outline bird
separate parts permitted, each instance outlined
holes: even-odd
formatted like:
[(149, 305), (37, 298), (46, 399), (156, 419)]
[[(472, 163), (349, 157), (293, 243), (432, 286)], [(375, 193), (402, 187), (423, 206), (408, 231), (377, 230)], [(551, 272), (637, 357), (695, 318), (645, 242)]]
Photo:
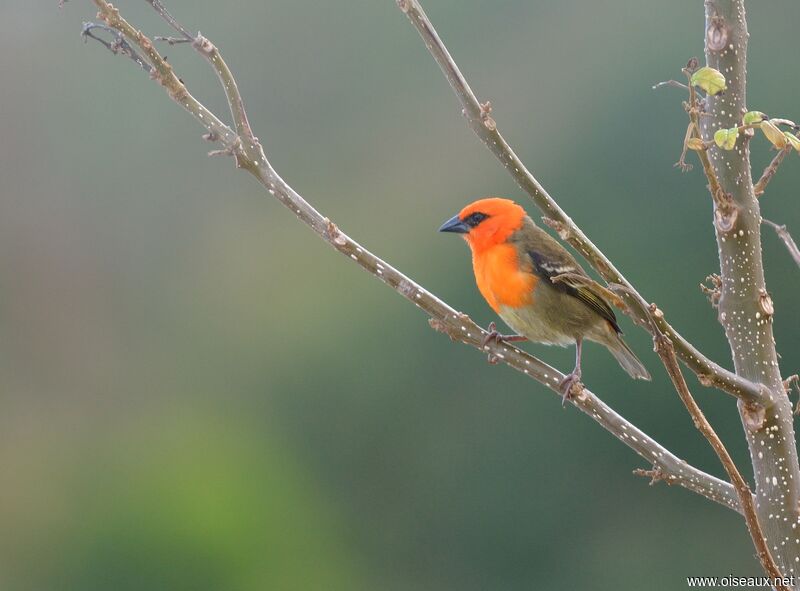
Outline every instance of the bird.
[(531, 341), (551, 345), (568, 346), (574, 343), (576, 347), (575, 367), (559, 384), (564, 402), (580, 390), (582, 345), (584, 340), (594, 341), (606, 347), (625, 371), (634, 379), (651, 380), (651, 375), (622, 338), (622, 332), (612, 309), (589, 276), (567, 249), (536, 224), (520, 205), (509, 199), (489, 197), (472, 202), (443, 224), (438, 231), (462, 235), (471, 250), (474, 275), (478, 289), (488, 304), (517, 335), (502, 335), (497, 332), (495, 322), (490, 323), (484, 346), (491, 340), (499, 342)]

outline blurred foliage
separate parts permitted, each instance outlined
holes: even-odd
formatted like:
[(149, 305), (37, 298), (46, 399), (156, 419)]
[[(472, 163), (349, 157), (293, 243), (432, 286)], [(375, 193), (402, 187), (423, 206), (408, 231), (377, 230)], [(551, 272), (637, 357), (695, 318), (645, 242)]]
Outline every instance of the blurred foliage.
[[(744, 524), (736, 515), (688, 493), (630, 476), (643, 462), (588, 420), (537, 385), (432, 332), (419, 312), (328, 248), (225, 159), (206, 160), (200, 129), (131, 64), (79, 39), (80, 23), (95, 15), (90, 2), (74, 0), (59, 11), (53, 2), (0, 3), (0, 335), (0, 529), (0, 589), (6, 591), (120, 589), (526, 589), (576, 583), (595, 589), (682, 589), (684, 575), (758, 574)], [(678, 77), (689, 56), (702, 54), (702, 8), (699, 3), (428, 0), (425, 7), (481, 99), (491, 99), (498, 125), (521, 156), (575, 220), (682, 332), (712, 357), (730, 365), (727, 343), (697, 283), (718, 267), (708, 198), (700, 169), (683, 175), (674, 169), (686, 125), (679, 89), (650, 90), (655, 81)], [(170, 0), (170, 11), (219, 45), (239, 78), (253, 125), (280, 173), (344, 230), (484, 325), (494, 318), (474, 287), (465, 245), (435, 233), (438, 224), (473, 198), (496, 193), (527, 203), (507, 174), (467, 130), (451, 91), (393, 0), (328, 3), (289, 0), (225, 3)], [(594, 391), (674, 451), (717, 475), (721, 470), (669, 386), (646, 335), (627, 322), (628, 340), (656, 377), (652, 384), (633, 383), (598, 346), (586, 349), (584, 375)], [(798, 6), (791, 1), (750, 4), (749, 108), (794, 119), (800, 79), (787, 76)], [(785, 375), (797, 371), (800, 274), (771, 230), (763, 235), (768, 281), (776, 307), (776, 335)], [(798, 156), (790, 153), (762, 199), (764, 215), (800, 233), (800, 209), (792, 188), (800, 181)], [(742, 467), (749, 459), (735, 407), (727, 397), (692, 383), (700, 403)], [(164, 50), (190, 88), (215, 111), (225, 114), (224, 99), (206, 65), (183, 46)], [(150, 34), (168, 33), (144, 2), (118, 2), (124, 14)], [(573, 351), (530, 345), (529, 349), (559, 367), (570, 367)], [(763, 140), (752, 151), (756, 176), (773, 156)]]

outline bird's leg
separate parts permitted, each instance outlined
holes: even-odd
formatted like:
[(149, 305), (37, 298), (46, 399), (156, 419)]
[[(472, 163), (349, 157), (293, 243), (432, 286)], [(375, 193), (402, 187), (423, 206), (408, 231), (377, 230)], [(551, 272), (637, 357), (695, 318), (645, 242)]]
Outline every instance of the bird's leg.
[[(496, 329), (496, 325), (493, 320), (489, 325), (487, 329), (488, 334), (483, 338), (482, 347), (486, 347), (489, 342), (494, 341), (499, 344), (505, 342), (517, 342), (526, 341), (528, 338), (520, 335), (501, 335)], [(498, 363), (498, 358), (490, 353), (487, 356), (487, 360), (490, 364), (494, 365)]]
[(582, 338), (578, 337), (576, 340), (576, 360), (575, 367), (572, 372), (564, 377), (559, 386), (563, 393), (562, 401), (562, 405), (565, 405), (567, 400), (571, 400), (582, 389), (582, 385), (580, 381), (581, 375), (581, 362)]

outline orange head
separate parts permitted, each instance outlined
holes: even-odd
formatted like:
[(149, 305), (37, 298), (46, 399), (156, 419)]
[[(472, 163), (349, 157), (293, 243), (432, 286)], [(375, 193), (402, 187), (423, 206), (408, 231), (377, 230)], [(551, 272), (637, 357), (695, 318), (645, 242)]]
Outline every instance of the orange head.
[(468, 205), (455, 216), (447, 221), (439, 228), (439, 232), (452, 232), (462, 234), (473, 251), (481, 252), (498, 244), (504, 243), (512, 233), (521, 228), (526, 214), (523, 208), (511, 200), (499, 198), (484, 198), (476, 201)]

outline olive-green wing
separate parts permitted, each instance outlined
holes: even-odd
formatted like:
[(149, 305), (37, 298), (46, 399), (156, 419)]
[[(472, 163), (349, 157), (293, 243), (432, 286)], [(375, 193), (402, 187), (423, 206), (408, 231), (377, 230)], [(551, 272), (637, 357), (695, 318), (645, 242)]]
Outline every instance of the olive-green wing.
[(615, 314), (607, 302), (590, 288), (577, 282), (572, 282), (568, 279), (553, 283), (552, 278), (562, 274), (573, 273), (588, 277), (567, 252), (567, 257), (560, 256), (558, 261), (535, 251), (527, 250), (532, 262), (533, 269), (536, 274), (546, 280), (555, 288), (581, 301), (588, 307), (610, 323), (616, 332), (621, 334)]

